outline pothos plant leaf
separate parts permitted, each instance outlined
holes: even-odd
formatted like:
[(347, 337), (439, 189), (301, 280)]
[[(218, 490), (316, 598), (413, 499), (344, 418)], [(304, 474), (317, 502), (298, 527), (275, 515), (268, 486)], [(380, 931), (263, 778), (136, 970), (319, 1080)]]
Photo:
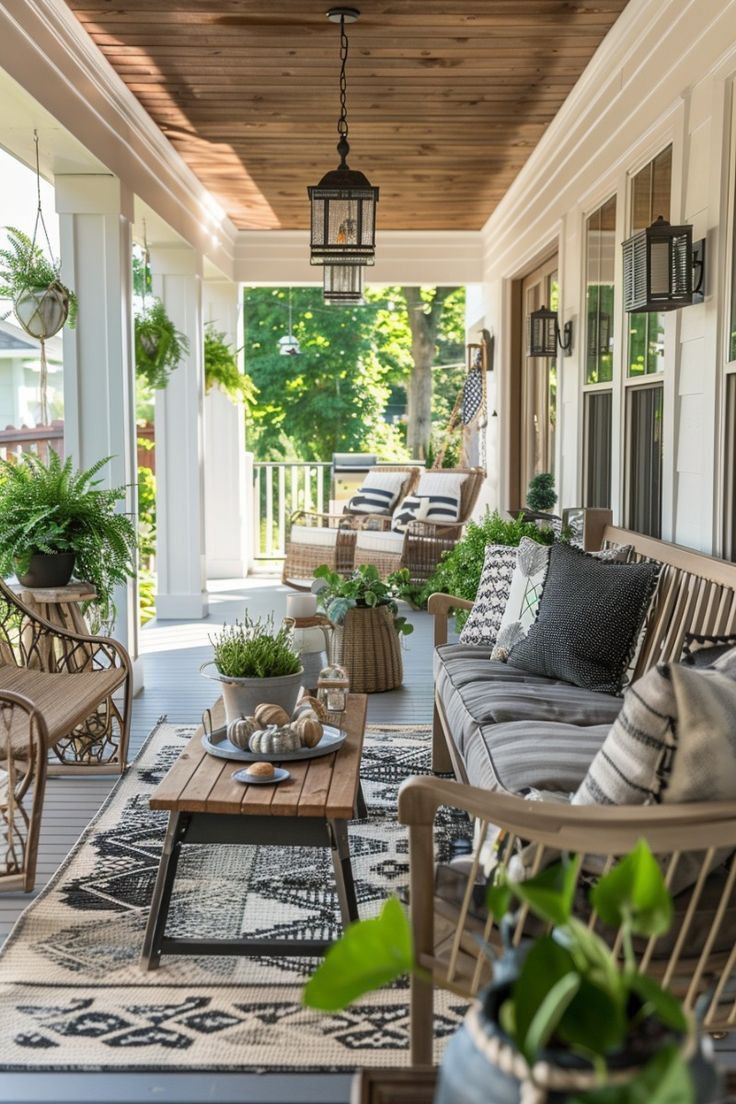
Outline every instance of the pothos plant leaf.
[(672, 920), (672, 902), (666, 887), (660, 867), (644, 840), (639, 840), (635, 848), (608, 873), (599, 880), (592, 890), (591, 903), (605, 923), (617, 928), (626, 921), (634, 934), (649, 935), (660, 935), (668, 930)]
[(392, 982), (413, 969), (414, 961), (411, 928), (403, 908), (397, 898), (388, 898), (377, 918), (352, 923), (340, 939), (329, 948), (324, 960), (306, 985), (303, 996), (304, 1003), (309, 1007), (326, 1011), (341, 1009), (364, 994)]
[(542, 919), (554, 924), (565, 924), (571, 915), (581, 858), (577, 856), (573, 858), (566, 858), (525, 881), (510, 883), (514, 894), (529, 905), (533, 912)]

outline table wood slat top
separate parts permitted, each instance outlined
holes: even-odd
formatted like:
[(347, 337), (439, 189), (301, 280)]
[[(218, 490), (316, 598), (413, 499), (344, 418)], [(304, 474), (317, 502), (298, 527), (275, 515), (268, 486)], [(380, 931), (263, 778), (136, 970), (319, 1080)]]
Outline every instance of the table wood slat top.
[[(331, 819), (351, 819), (354, 815), (359, 783), (359, 772), (366, 720), (367, 699), (365, 695), (350, 694), (342, 725), (347, 733), (347, 740), (339, 752), (313, 759), (285, 762), (291, 776), (286, 782), (272, 785), (244, 785), (233, 780), (233, 772), (248, 764), (212, 757), (203, 748), (201, 740), (203, 729), (199, 727), (150, 799), (150, 808), (181, 812), (203, 812), (263, 816), (307, 816)], [(212, 709), (212, 721), (215, 728), (224, 724), (224, 708), (220, 699)]]

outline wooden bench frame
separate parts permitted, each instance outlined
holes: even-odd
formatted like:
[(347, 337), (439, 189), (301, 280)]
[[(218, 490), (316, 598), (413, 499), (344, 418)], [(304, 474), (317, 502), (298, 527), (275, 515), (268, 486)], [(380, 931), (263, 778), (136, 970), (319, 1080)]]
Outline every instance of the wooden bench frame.
[[(472, 914), (472, 886), (482, 866), (481, 845), (489, 825), (502, 829), (500, 862), (505, 864), (518, 840), (530, 843), (534, 850), (533, 866), (540, 869), (546, 849), (586, 853), (610, 864), (644, 836), (655, 853), (663, 859), (670, 884), (684, 855), (692, 851), (699, 856), (700, 874), (688, 897), (671, 949), (660, 955), (651, 939), (640, 957), (641, 966), (679, 994), (691, 1011), (697, 999), (705, 1002), (705, 1027), (713, 1033), (733, 1030), (736, 1025), (736, 944), (727, 952), (716, 950), (716, 937), (736, 899), (736, 853), (729, 861), (722, 894), (716, 906), (712, 927), (703, 946), (693, 948), (687, 943), (712, 861), (720, 848), (736, 848), (736, 802), (666, 806), (607, 808), (528, 802), (516, 796), (470, 786), (441, 703), (436, 695), (433, 728), (433, 769), (453, 772), (459, 781), (428, 777), (407, 780), (399, 794), (399, 821), (410, 829), (410, 909), (417, 959), (438, 984), (471, 1000), (491, 975), (477, 937), (498, 944), (492, 921), (480, 922)], [(736, 629), (736, 564), (606, 524), (586, 546), (632, 545), (635, 559), (650, 559), (663, 564), (634, 673), (636, 678), (656, 663), (679, 660), (686, 632), (723, 635)], [(479, 825), (464, 898), (457, 907), (434, 897), (434, 818), (440, 805), (464, 811)], [(414, 979), (411, 997), (411, 1051), (414, 1064), (432, 1063), (432, 981)], [(447, 642), (450, 611), (470, 608), (473, 603), (437, 593), (429, 599), (429, 610), (434, 616), (434, 642), (437, 647)], [(518, 943), (526, 916), (522, 909), (514, 937)]]

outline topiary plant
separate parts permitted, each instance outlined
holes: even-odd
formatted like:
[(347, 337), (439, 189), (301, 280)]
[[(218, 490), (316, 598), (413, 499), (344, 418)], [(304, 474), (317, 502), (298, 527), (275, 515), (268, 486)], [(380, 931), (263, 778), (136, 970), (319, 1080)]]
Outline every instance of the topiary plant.
[[(543, 544), (552, 544), (554, 535), (551, 529), (540, 529), (532, 522), (525, 522), (520, 514), (517, 518), (504, 519), (497, 511), (486, 514), (482, 521), (469, 523), (462, 539), (443, 559), (432, 576), (425, 585), (419, 597), (419, 605), (425, 605), (431, 593), (440, 592), (473, 601), (479, 586), (487, 544), (518, 545), (524, 536)], [(466, 611), (458, 611), (455, 619), (458, 630), (464, 625), (468, 615)]]
[(537, 473), (530, 481), (527, 493), (527, 505), (530, 510), (537, 512), (547, 512), (553, 509), (557, 501), (557, 495), (554, 488), (554, 475), (550, 473)]

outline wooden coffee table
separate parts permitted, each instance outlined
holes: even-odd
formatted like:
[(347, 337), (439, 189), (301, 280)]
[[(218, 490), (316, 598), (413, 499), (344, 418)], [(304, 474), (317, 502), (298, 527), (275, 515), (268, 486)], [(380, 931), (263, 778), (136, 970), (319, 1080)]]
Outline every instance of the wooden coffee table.
[[(142, 964), (145, 969), (157, 969), (162, 954), (262, 955), (266, 954), (319, 956), (329, 947), (329, 940), (290, 940), (187, 938), (166, 936), (165, 930), (182, 844), (237, 844), (312, 847), (330, 847), (343, 925), (359, 918), (349, 853), (348, 822), (367, 815), (360, 784), (359, 771), (365, 728), (367, 697), (351, 693), (341, 723), (348, 736), (339, 752), (308, 760), (287, 762), (291, 777), (280, 784), (247, 786), (232, 779), (233, 772), (246, 764), (212, 757), (202, 748), (200, 727), (150, 798), (150, 808), (169, 811), (169, 821), (143, 946)], [(211, 710), (214, 728), (224, 725), (224, 710), (221, 698)], [(336, 718), (328, 718), (328, 723), (337, 724)]]

